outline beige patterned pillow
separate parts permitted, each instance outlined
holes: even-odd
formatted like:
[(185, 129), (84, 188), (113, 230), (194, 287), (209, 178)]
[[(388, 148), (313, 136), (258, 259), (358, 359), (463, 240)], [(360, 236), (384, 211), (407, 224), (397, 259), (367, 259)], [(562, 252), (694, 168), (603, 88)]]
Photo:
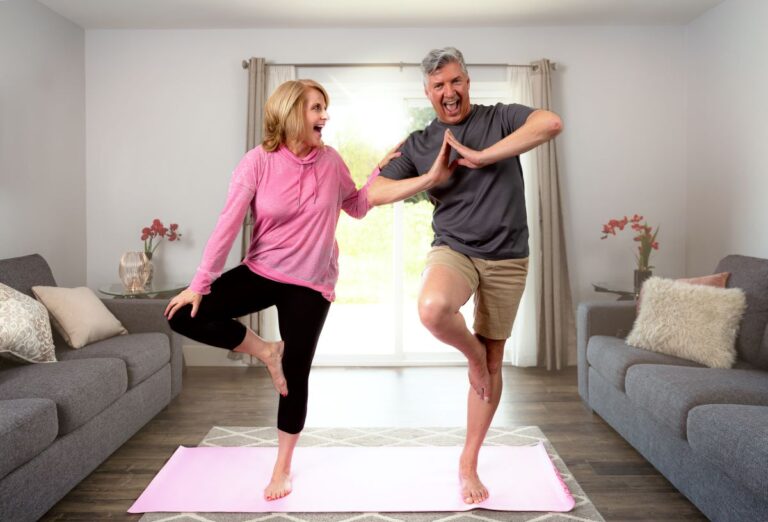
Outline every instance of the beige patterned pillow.
[(62, 336), (69, 346), (76, 349), (97, 341), (128, 333), (121, 323), (107, 308), (91, 289), (85, 287), (69, 288), (42, 286), (34, 286), (31, 291), (50, 313), (53, 324), (56, 329)]
[(56, 361), (55, 352), (48, 312), (43, 305), (34, 299), (0, 282), (0, 356), (17, 361), (21, 361), (35, 363)]
[(629, 345), (694, 361), (715, 368), (730, 368), (736, 360), (735, 341), (741, 319), (746, 307), (746, 296), (740, 288), (729, 289), (698, 285), (656, 277), (652, 277), (643, 284), (643, 303), (632, 330), (626, 340)]

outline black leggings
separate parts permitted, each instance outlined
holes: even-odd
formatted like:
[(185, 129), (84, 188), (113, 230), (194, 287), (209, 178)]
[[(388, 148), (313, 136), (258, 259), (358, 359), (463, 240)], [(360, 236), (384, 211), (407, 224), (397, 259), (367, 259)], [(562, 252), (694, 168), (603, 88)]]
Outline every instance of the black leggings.
[(330, 304), (319, 292), (305, 287), (277, 282), (253, 273), (247, 266), (241, 265), (226, 272), (212, 284), (210, 293), (202, 298), (196, 317), (190, 317), (191, 304), (179, 309), (169, 322), (171, 328), (182, 335), (206, 344), (232, 350), (242, 343), (246, 334), (246, 327), (234, 319), (276, 305), (278, 311), (279, 327), (285, 347), (282, 363), (288, 389), (288, 395), (279, 399), (277, 427), (284, 432), (295, 434), (303, 430), (307, 409), (309, 372), (321, 330), (324, 324)]

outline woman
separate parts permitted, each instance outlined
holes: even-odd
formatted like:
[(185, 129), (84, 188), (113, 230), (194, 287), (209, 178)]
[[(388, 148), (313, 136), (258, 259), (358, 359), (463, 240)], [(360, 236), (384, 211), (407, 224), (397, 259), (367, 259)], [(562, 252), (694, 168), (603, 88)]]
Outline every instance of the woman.
[[(331, 302), (338, 273), (338, 249), (335, 239), (335, 231), (341, 208), (354, 218), (362, 218), (373, 205), (386, 203), (409, 196), (445, 179), (452, 170), (447, 164), (447, 144), (443, 147), (437, 167), (409, 184), (377, 194), (370, 194), (367, 188), (380, 169), (400, 153), (391, 150), (374, 171), (365, 187), (358, 191), (340, 154), (322, 143), (322, 130), (327, 121), (328, 95), (321, 85), (310, 79), (284, 82), (269, 98), (265, 107), (264, 139), (261, 145), (248, 152), (233, 172), (225, 207), (206, 246), (201, 263), (189, 287), (171, 300), (165, 311), (172, 330), (203, 343), (252, 355), (264, 363), (280, 396), (278, 414), (278, 453), (271, 480), (263, 493), (268, 500), (282, 498), (291, 492), (290, 472), (292, 455), (305, 421), (308, 392), (308, 377), (317, 342)], [(282, 342), (267, 342), (233, 318), (256, 312), (276, 304)], [(228, 254), (249, 208), (253, 211), (255, 222), (249, 249), (241, 265), (221, 275)]]

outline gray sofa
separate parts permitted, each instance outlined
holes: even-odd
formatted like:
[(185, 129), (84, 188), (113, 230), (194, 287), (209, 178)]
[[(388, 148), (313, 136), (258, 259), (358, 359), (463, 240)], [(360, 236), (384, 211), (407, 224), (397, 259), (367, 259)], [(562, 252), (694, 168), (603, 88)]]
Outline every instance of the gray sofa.
[(582, 303), (577, 310), (579, 394), (590, 408), (604, 419), (710, 519), (717, 521), (768, 521), (768, 260), (734, 255), (723, 258), (715, 272), (731, 272), (727, 287), (741, 287), (747, 295), (747, 309), (741, 323), (737, 343), (738, 360), (733, 369), (711, 369), (693, 362), (632, 347), (622, 340), (631, 330), (635, 316), (635, 302)]
[[(165, 302), (158, 300), (103, 300), (130, 333), (85, 346), (79, 350), (69, 349), (54, 330), (54, 337), (58, 362), (39, 364), (18, 364), (2, 362), (0, 366), (0, 520), (18, 522), (37, 520), (102, 462), (159, 412), (180, 392), (183, 366), (180, 336), (171, 331), (162, 315)], [(0, 260), (0, 282), (31, 296), (31, 287), (36, 285), (55, 286), (51, 269), (40, 255)]]

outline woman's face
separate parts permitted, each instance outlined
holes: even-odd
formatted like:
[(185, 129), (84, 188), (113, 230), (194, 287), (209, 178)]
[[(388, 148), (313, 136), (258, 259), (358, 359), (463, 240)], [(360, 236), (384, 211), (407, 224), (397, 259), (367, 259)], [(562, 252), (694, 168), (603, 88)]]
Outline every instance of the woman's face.
[(326, 111), (326, 104), (322, 93), (316, 89), (310, 87), (305, 94), (306, 107), (305, 108), (305, 114), (306, 132), (303, 140), (309, 147), (320, 147), (323, 145), (322, 138), (322, 131), (329, 117)]

